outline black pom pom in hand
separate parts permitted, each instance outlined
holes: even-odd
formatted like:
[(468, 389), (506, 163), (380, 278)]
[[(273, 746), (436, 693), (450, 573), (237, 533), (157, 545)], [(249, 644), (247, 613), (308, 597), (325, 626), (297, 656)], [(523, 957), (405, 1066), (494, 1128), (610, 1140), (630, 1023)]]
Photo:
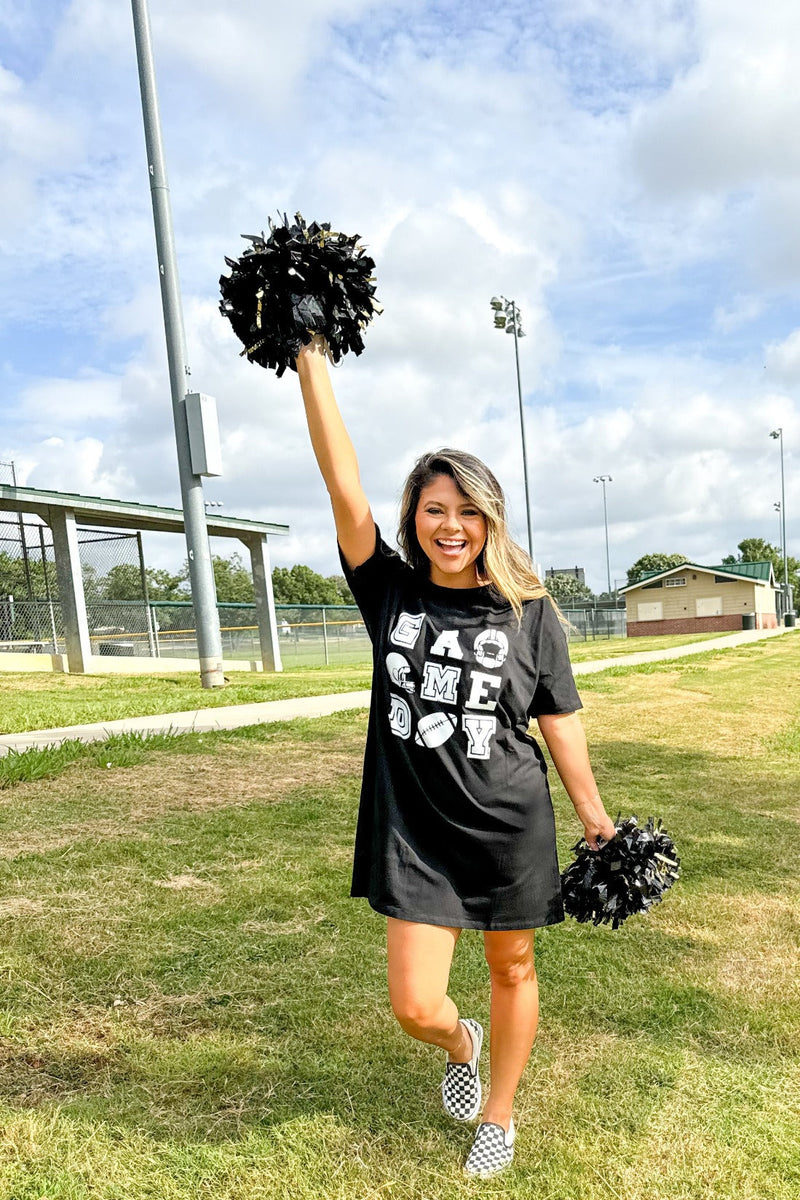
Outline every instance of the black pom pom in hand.
[(663, 898), (663, 894), (679, 876), (679, 860), (673, 840), (651, 816), (643, 827), (639, 827), (636, 816), (616, 822), (617, 835), (596, 851), (591, 851), (583, 837), (573, 848), (576, 858), (561, 876), (564, 911), (580, 922), (610, 923), (614, 930), (631, 915), (645, 912)]
[(287, 368), (296, 369), (295, 360), (300, 348), (318, 334), (325, 337), (330, 357), (336, 364), (348, 350), (358, 355), (363, 351), (362, 333), (376, 312), (382, 311), (375, 298), (374, 262), (354, 237), (331, 231), (329, 223), (307, 225), (298, 212), (292, 225), (284, 213), (282, 225), (269, 222), (270, 235), (244, 235), (252, 244), (238, 260), (226, 259), (232, 274), (219, 278), (222, 297), (220, 311), (230, 320), (232, 328), (245, 347), (241, 354), (265, 368), (275, 369), (279, 378)]

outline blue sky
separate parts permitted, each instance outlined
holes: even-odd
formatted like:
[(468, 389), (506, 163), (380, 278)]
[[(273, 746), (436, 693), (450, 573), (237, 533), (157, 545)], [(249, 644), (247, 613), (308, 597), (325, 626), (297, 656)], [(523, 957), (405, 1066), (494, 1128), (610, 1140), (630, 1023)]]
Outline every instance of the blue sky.
[[(603, 587), (602, 498), (592, 476), (608, 473), (612, 573), (616, 578), (644, 551), (678, 549), (698, 561), (716, 561), (746, 535), (774, 539), (780, 484), (772, 427), (786, 431), (788, 549), (800, 557), (799, 512), (800, 202), (800, 11), (792, 0), (771, 0), (769, 23), (749, 0), (512, 0), (497, 9), (469, 1), (299, 0), (290, 7), (246, 1), (151, 0), (150, 6), (193, 385), (218, 399), (226, 472), (206, 488), (227, 512), (288, 523), (293, 534), (273, 543), (274, 562), (336, 570), (332, 523), (303, 429), (295, 377), (279, 381), (245, 362), (217, 310), (217, 279), (229, 256), (278, 209), (360, 232), (374, 254), (384, 314), (369, 331), (365, 355), (344, 363), (334, 378), (376, 513), (386, 532), (393, 530), (401, 481), (418, 452), (451, 443), (484, 455), (506, 485), (518, 537), (525, 535), (512, 341), (493, 331), (488, 301), (495, 292), (516, 297), (527, 335), (521, 346), (537, 555), (543, 566), (581, 563), (594, 587)], [(0, 453), (30, 485), (175, 504), (178, 490), (130, 9), (114, 0), (0, 1), (0, 243), (0, 360), (4, 398)], [(181, 561), (183, 546), (167, 538), (148, 542), (154, 566)]]

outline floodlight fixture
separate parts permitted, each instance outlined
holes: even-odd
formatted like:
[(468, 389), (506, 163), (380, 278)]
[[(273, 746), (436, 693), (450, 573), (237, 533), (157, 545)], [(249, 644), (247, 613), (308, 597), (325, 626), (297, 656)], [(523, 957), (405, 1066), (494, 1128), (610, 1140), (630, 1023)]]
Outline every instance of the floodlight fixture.
[(525, 336), (521, 327), (519, 311), (514, 300), (510, 300), (501, 295), (492, 297), (490, 307), (494, 313), (494, 325), (496, 329), (503, 330), (514, 337), (522, 452), (529, 556), (535, 564), (527, 456), (524, 414), (518, 346), (518, 338)]

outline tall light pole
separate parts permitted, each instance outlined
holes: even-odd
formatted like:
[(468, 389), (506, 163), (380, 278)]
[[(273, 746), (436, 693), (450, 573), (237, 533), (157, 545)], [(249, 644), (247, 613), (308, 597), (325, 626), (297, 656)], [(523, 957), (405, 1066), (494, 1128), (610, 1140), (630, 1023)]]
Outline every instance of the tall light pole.
[(778, 513), (779, 531), (779, 537), (778, 548), (781, 549), (783, 543), (782, 528), (782, 505), (780, 501), (773, 503), (774, 510)]
[(492, 298), (490, 305), (494, 313), (495, 328), (503, 330), (508, 334), (513, 334), (514, 340), (522, 452), (527, 524), (528, 548), (531, 560), (535, 564), (527, 454), (524, 413), (518, 345), (518, 339), (525, 336), (521, 326), (521, 317), (515, 302), (501, 296)]
[(208, 688), (224, 686), (221, 633), (203, 497), (202, 478), (193, 469), (185, 402), (189, 372), (187, 362), (179, 282), (172, 227), (171, 209), (160, 123), (148, 12), (146, 0), (132, 0), (132, 10), (160, 279), (179, 473), (191, 590), (196, 622), (198, 653), (202, 686)]
[(608, 528), (607, 509), (606, 484), (614, 480), (610, 475), (604, 474), (593, 478), (594, 483), (602, 483), (604, 516), (605, 540), (607, 571), (608, 597), (610, 601), (612, 593), (610, 569), (609, 542)]
[(786, 534), (785, 493), (785, 485), (783, 439), (783, 431), (781, 426), (770, 432), (770, 437), (779, 441), (780, 449), (781, 481), (781, 520), (783, 564), (783, 609), (785, 615), (790, 607), (788, 577), (788, 568)]

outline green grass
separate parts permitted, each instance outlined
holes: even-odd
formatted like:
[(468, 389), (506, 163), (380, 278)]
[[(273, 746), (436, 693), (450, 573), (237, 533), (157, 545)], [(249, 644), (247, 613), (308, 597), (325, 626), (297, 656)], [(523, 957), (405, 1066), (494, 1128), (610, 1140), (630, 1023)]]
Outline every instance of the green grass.
[(155, 714), (368, 689), (371, 679), (371, 664), (342, 668), (301, 668), (276, 674), (230, 674), (228, 685), (219, 689), (203, 689), (197, 675), (185, 674), (159, 676), (85, 675), (67, 675), (4, 673), (0, 677), (3, 695), (2, 703), (1, 732), (12, 733)]
[[(407, 1038), (393, 1022), (386, 997), (383, 919), (347, 896), (365, 714), (345, 713), (321, 720), (162, 740), (106, 743), (46, 781), (16, 782), (0, 802), (0, 921), (0, 1200), (457, 1200), (478, 1195), (567, 1200), (794, 1200), (800, 1190), (800, 997), (797, 970), (800, 900), (796, 871), (797, 779), (800, 766), (800, 643), (789, 637), (659, 668), (604, 676), (605, 691), (587, 693), (585, 719), (598, 778), (609, 809), (662, 814), (682, 854), (683, 877), (660, 907), (615, 932), (567, 923), (536, 935), (543, 1015), (539, 1038), (518, 1095), (519, 1138), (515, 1167), (495, 1182), (469, 1183), (459, 1173), (472, 1131), (446, 1121), (437, 1098), (443, 1055)], [(463, 1012), (488, 1020), (488, 987), (480, 934), (467, 932), (457, 950), (450, 990)], [(562, 862), (579, 829), (561, 788), (553, 787)]]
[[(223, 689), (203, 690), (197, 677), (190, 674), (139, 676), (109, 675), (80, 676), (3, 672), (0, 678), (3, 694), (0, 733), (11, 733), (211, 707), (360, 690), (370, 687), (371, 663), (344, 666), (292, 668), (277, 675), (240, 673), (229, 675), (230, 682)], [(628, 653), (690, 643), (712, 635), (695, 635), (571, 642), (570, 655), (574, 662), (618, 657)]]
[(579, 639), (570, 640), (569, 647), (570, 657), (573, 662), (578, 662), (617, 657), (628, 654), (669, 648), (726, 636), (726, 633), (701, 633), (703, 634), (664, 635), (645, 637), (600, 639), (583, 641)]

